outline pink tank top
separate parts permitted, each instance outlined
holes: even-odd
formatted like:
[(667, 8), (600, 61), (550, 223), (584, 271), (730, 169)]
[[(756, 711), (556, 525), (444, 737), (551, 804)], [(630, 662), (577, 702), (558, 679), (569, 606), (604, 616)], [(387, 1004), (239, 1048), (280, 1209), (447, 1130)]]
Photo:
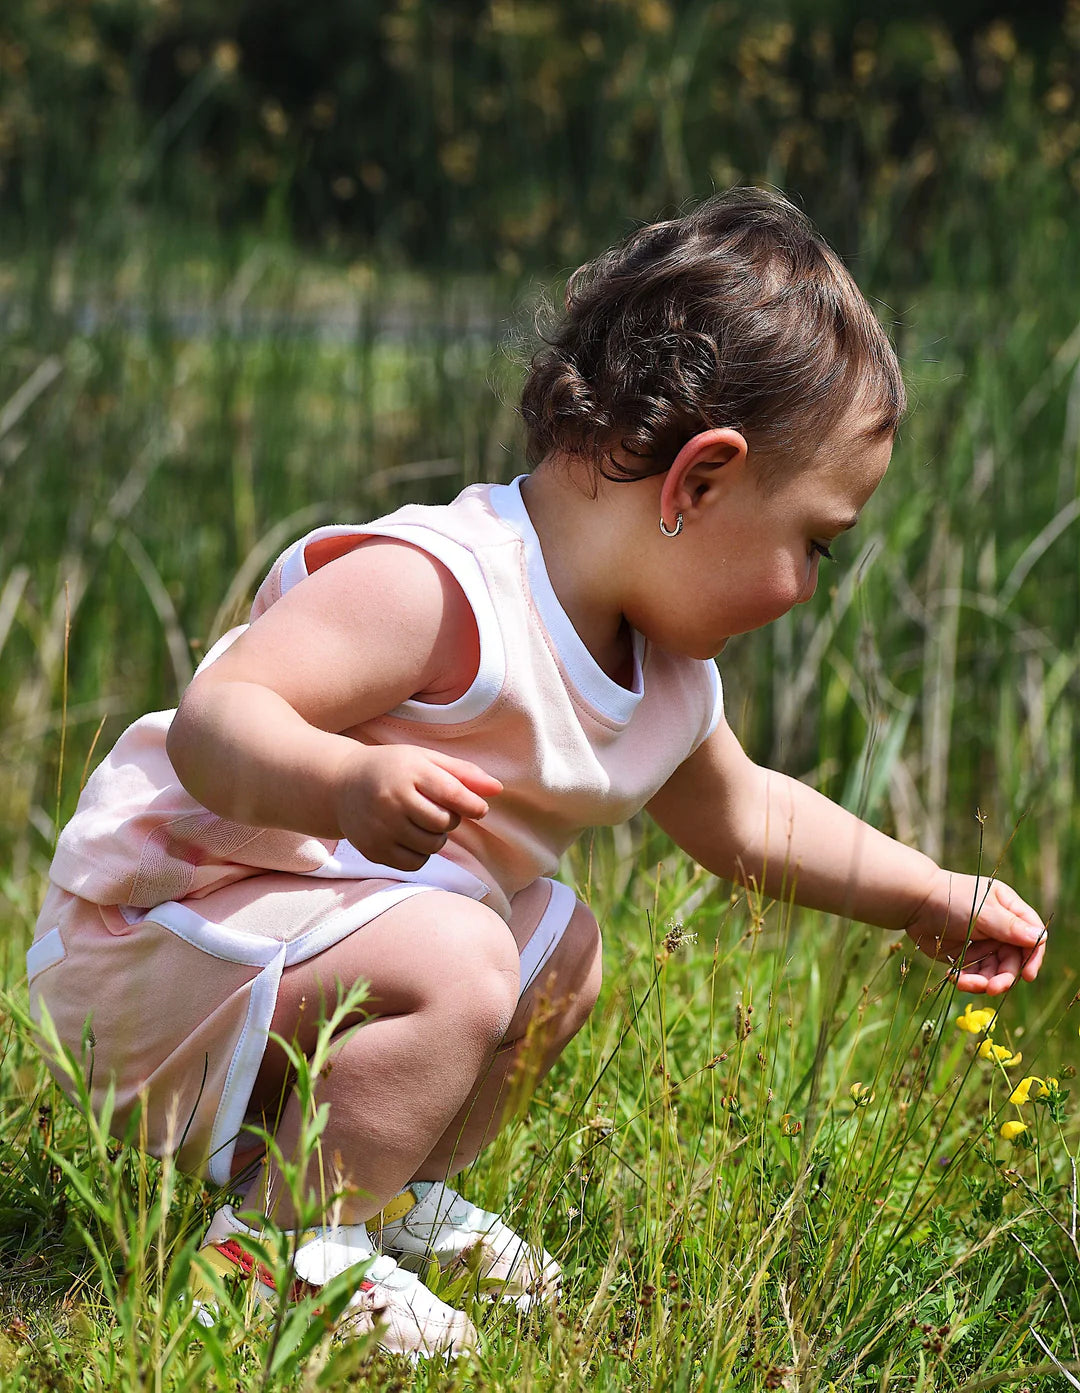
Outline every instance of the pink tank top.
[[(624, 821), (644, 805), (717, 725), (723, 704), (716, 664), (673, 655), (633, 635), (634, 675), (631, 688), (620, 687), (600, 668), (574, 629), (551, 586), (517, 480), (511, 485), (472, 485), (445, 507), (410, 505), (370, 524), (318, 528), (281, 555), (254, 599), (251, 621), (307, 576), (311, 544), (341, 540), (340, 547), (318, 548), (325, 557), (373, 536), (398, 538), (434, 556), (453, 574), (471, 605), (480, 638), (479, 670), (466, 693), (442, 706), (413, 700), (346, 733), (369, 744), (407, 743), (427, 746), (474, 762), (502, 781), (504, 790), (481, 823), (463, 822), (419, 872), (403, 872), (372, 863), (346, 841), (330, 842), (287, 831), (247, 826), (218, 817), (192, 799), (177, 780), (164, 748), (173, 711), (150, 714), (129, 727), (87, 783), (74, 816), (61, 835), (50, 872), (55, 884), (97, 903), (144, 908), (200, 894), (265, 869), (328, 877), (379, 877), (432, 884), (483, 900), (506, 916), (510, 897), (537, 877), (554, 873), (562, 854), (585, 828)], [(242, 630), (233, 630), (219, 641), (202, 665), (212, 662)]]

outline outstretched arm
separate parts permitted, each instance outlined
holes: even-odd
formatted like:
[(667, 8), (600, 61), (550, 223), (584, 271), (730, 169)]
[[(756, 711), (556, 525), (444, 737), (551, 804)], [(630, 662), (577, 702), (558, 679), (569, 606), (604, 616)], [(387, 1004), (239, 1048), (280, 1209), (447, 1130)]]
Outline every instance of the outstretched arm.
[(729, 880), (759, 888), (764, 894), (892, 930), (906, 930), (923, 952), (954, 965), (960, 990), (999, 994), (1021, 977), (1033, 981), (1042, 962), (1044, 930), (1039, 916), (1002, 882), (945, 871), (927, 856), (883, 834), (801, 782), (752, 763), (723, 719), (714, 734), (682, 765), (650, 803), (648, 809), (674, 840), (707, 869)]

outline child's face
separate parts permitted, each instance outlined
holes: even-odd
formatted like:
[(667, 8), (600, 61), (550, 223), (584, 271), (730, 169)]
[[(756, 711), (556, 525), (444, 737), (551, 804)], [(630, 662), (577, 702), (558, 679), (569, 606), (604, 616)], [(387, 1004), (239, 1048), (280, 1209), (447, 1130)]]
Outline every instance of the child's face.
[(694, 510), (679, 538), (661, 541), (667, 597), (666, 614), (656, 616), (666, 634), (651, 633), (656, 642), (695, 657), (715, 656), (729, 637), (762, 627), (814, 596), (823, 552), (844, 531), (851, 527), (883, 477), (891, 455), (892, 439), (868, 440), (862, 433), (869, 423), (854, 410), (820, 443), (812, 462), (795, 469), (789, 478), (767, 490), (758, 485), (752, 454), (737, 456), (719, 466), (686, 476)]

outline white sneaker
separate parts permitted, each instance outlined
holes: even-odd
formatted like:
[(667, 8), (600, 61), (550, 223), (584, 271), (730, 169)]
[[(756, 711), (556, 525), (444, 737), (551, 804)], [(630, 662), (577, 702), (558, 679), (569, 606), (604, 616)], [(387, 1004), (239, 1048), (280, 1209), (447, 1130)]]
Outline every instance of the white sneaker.
[[(357, 1264), (365, 1264), (336, 1332), (340, 1336), (361, 1336), (375, 1330), (380, 1349), (416, 1358), (431, 1355), (453, 1356), (475, 1347), (476, 1331), (467, 1316), (437, 1299), (414, 1273), (401, 1268), (390, 1255), (377, 1254), (364, 1224), (308, 1229), (301, 1236), (293, 1264), (293, 1284), (289, 1300), (297, 1301)], [(277, 1308), (278, 1294), (273, 1275), (236, 1240), (241, 1234), (261, 1238), (260, 1231), (243, 1224), (228, 1205), (215, 1213), (199, 1252), (204, 1263), (220, 1278), (240, 1277), (253, 1280), (257, 1304)], [(197, 1319), (206, 1326), (217, 1322), (218, 1306), (213, 1287), (207, 1279), (193, 1273), (191, 1292)]]
[(559, 1266), (543, 1248), (532, 1248), (495, 1214), (478, 1208), (440, 1182), (414, 1182), (367, 1223), (381, 1250), (396, 1257), (402, 1267), (421, 1272), (432, 1257), (443, 1271), (459, 1270), (473, 1275), (480, 1293), (513, 1302), (524, 1311), (535, 1301), (553, 1302), (558, 1294), (561, 1275)]

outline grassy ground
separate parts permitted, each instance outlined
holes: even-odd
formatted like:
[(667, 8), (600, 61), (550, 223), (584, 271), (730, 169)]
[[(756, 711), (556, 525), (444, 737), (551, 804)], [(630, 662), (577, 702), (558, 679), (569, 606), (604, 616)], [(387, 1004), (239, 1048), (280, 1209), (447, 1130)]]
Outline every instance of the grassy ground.
[[(154, 236), (27, 256), (0, 268), (0, 890), (3, 1033), (0, 1100), (0, 1388), (418, 1388), (1065, 1389), (1080, 1363), (1073, 1073), (1078, 1059), (1069, 909), (1077, 888), (1076, 744), (1080, 305), (1061, 268), (1077, 264), (1076, 225), (1033, 218), (1000, 234), (1016, 252), (947, 232), (918, 296), (883, 281), (887, 245), (874, 254), (875, 291), (892, 306), (917, 401), (889, 477), (814, 604), (724, 654), (729, 714), (752, 752), (808, 779), (879, 824), (966, 869), (995, 866), (1054, 919), (1055, 943), (1041, 981), (1004, 1002), (994, 1035), (1025, 1056), (1012, 1068), (982, 1060), (943, 979), (884, 935), (736, 896), (697, 872), (645, 823), (596, 835), (566, 866), (605, 926), (607, 983), (595, 1017), (534, 1103), (461, 1188), (543, 1237), (567, 1269), (566, 1298), (552, 1320), (479, 1310), (484, 1346), (474, 1366), (401, 1369), (361, 1348), (305, 1344), (295, 1323), (264, 1334), (201, 1331), (178, 1300), (212, 1194), (99, 1134), (49, 1081), (27, 1036), (22, 965), (54, 837), (86, 770), (135, 714), (173, 704), (205, 644), (229, 622), (281, 546), (321, 519), (371, 516), (407, 499), (444, 500), (466, 481), (517, 473), (509, 329), (526, 322), (529, 286), (385, 278), (368, 267), (313, 266), (274, 246), (186, 252)], [(1059, 1084), (1020, 1109), (1007, 1098), (1029, 1071)], [(999, 1126), (1023, 1118), (1029, 1130), (1005, 1142)]]

